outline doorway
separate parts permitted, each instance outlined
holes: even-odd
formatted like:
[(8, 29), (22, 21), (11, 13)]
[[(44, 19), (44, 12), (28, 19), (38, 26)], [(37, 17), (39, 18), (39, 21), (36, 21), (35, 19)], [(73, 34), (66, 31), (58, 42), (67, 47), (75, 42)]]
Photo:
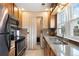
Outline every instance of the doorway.
[(36, 41), (37, 34), (36, 31), (37, 33), (36, 22), (36, 18), (33, 16), (29, 16), (29, 20), (27, 20), (27, 32), (30, 34), (27, 34), (27, 49), (36, 49), (36, 44), (37, 46)]
[(43, 26), (43, 17), (42, 16), (38, 16), (36, 17), (37, 21), (37, 45), (40, 45), (41, 43), (41, 42), (40, 38)]

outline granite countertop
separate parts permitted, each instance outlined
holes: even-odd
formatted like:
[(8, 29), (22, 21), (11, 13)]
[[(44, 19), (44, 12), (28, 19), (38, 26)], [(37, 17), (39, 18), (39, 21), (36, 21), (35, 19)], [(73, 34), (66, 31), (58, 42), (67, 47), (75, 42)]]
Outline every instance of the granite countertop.
[(44, 32), (43, 35), (45, 39), (51, 48), (57, 56), (79, 56), (79, 47), (75, 46), (72, 46), (68, 44), (55, 44), (52, 42), (57, 42), (57, 40), (58, 38), (54, 36), (50, 36), (46, 34), (48, 33)]

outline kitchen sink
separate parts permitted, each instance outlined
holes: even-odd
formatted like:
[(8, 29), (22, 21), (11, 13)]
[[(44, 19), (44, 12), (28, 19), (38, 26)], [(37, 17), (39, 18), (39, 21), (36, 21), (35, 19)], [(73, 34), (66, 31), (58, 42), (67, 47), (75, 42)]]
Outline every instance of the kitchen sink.
[(69, 45), (67, 43), (63, 42), (53, 42), (53, 44), (58, 44), (59, 45), (60, 44), (65, 45)]
[(64, 42), (59, 40), (51, 40), (51, 43), (56, 44), (62, 44), (66, 45), (68, 44)]
[(59, 39), (56, 37), (49, 37), (49, 39)]
[(53, 42), (59, 41), (58, 40), (58, 38), (56, 37), (49, 37), (49, 40)]
[(63, 44), (60, 42), (53, 42), (53, 44)]
[(55, 37), (49, 37), (50, 42), (53, 44), (60, 45), (60, 44), (65, 45), (69, 45), (67, 43), (63, 42), (64, 41), (59, 38)]

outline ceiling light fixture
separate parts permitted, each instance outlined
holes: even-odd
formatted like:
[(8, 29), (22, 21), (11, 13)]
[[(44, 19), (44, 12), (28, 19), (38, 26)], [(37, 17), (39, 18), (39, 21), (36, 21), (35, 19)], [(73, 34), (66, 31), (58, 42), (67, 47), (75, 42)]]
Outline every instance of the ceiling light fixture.
[(50, 11), (54, 10), (52, 9), (54, 8), (50, 8)]
[(57, 12), (61, 12), (61, 8), (58, 8)]
[(52, 11), (54, 9), (52, 8), (46, 8), (45, 11)]
[(24, 9), (25, 8), (21, 8), (22, 12)]
[(49, 11), (48, 7), (47, 9), (46, 7), (45, 11)]
[(14, 7), (14, 10), (17, 11), (17, 9), (18, 8)]
[(19, 8), (19, 10), (24, 11), (24, 8)]

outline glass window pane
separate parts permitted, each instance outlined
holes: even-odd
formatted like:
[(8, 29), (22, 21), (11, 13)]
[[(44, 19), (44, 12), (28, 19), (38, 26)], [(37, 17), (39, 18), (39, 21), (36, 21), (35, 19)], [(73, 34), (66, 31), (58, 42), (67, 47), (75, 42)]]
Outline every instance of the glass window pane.
[(79, 3), (71, 3), (73, 4), (68, 4), (70, 5), (59, 13), (58, 12), (58, 16), (57, 21), (58, 21), (57, 26), (57, 34), (60, 36), (70, 36), (68, 37), (74, 36), (72, 37), (76, 36), (74, 37), (79, 37)]
[(70, 22), (70, 35), (73, 36), (79, 36), (79, 22), (78, 24), (79, 20), (79, 19), (76, 19)]
[(72, 3), (72, 14), (73, 12), (72, 17), (75, 18), (79, 17), (79, 3)]
[(67, 14), (67, 8), (66, 8), (63, 10), (59, 13), (58, 12), (57, 18), (58, 16), (57, 21), (57, 28), (59, 29), (56, 29), (60, 32), (56, 32), (61, 36), (63, 36), (65, 32), (65, 24), (67, 21), (67, 16), (68, 12)]
[(75, 49), (71, 50), (73, 51), (73, 55), (78, 56), (79, 56), (79, 50)]

